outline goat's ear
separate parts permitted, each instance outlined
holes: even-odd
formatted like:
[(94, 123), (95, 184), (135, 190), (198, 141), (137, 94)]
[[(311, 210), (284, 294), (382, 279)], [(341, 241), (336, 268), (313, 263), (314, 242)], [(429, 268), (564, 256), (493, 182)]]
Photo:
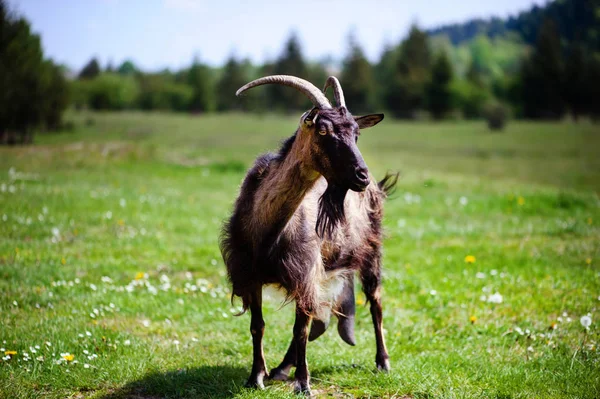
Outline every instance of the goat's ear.
[(369, 114), (371, 115), (359, 116), (355, 116), (354, 118), (357, 123), (358, 124), (360, 129), (363, 129), (371, 127), (379, 123), (384, 118), (384, 114)]
[(319, 108), (315, 107), (309, 111), (304, 118), (304, 122), (307, 126), (311, 127), (316, 121), (318, 114)]

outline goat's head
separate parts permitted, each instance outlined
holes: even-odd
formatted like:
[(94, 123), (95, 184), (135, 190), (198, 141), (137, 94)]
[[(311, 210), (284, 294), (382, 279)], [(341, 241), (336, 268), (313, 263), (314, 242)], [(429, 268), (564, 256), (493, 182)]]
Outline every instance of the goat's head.
[[(316, 172), (324, 176), (330, 185), (334, 185), (345, 190), (364, 191), (370, 182), (368, 169), (357, 145), (360, 130), (373, 126), (383, 120), (383, 114), (374, 114), (355, 118), (346, 108), (343, 92), (338, 80), (334, 77), (329, 77), (322, 92), (310, 82), (296, 77), (284, 75), (274, 75), (261, 78), (248, 83), (237, 91), (237, 95), (253, 87), (266, 84), (278, 84), (290, 86), (300, 91), (310, 99), (314, 106), (311, 110), (304, 113), (301, 118), (296, 140), (301, 140), (304, 149), (303, 154), (303, 162)], [(329, 87), (333, 87), (337, 107), (332, 107), (324, 93)]]

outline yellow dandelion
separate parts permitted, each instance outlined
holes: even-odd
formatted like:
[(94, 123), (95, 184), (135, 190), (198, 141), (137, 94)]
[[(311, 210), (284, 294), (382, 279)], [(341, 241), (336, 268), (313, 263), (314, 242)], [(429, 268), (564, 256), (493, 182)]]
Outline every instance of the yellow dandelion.
[(362, 306), (363, 304), (364, 306), (365, 302), (362, 298), (360, 298), (357, 300), (356, 301), (357, 304)]
[(62, 358), (69, 362), (73, 361), (74, 359), (74, 355), (70, 354), (66, 353), (68, 354), (62, 355)]
[(66, 264), (66, 259), (63, 257), (61, 260), (61, 264), (64, 265)]
[(525, 201), (525, 199), (521, 196), (519, 196), (517, 200), (518, 205), (520, 206), (524, 205)]
[(585, 262), (586, 262), (587, 265), (591, 265), (592, 261), (592, 259), (590, 258), (586, 258)]
[(144, 278), (144, 273), (142, 272), (138, 272), (137, 274), (136, 272), (135, 279), (136, 280), (140, 280), (140, 279)]
[(5, 356), (13, 356), (17, 354), (17, 351), (12, 350), (8, 350), (4, 352), (5, 354)]
[(123, 219), (119, 219), (118, 221), (118, 225), (120, 226), (124, 226), (125, 223)]
[(477, 321), (477, 317), (475, 316), (471, 316), (469, 319), (471, 323), (472, 324), (473, 324)]
[(467, 255), (465, 258), (465, 262), (471, 264), (476, 262), (476, 260), (475, 256), (471, 255)]

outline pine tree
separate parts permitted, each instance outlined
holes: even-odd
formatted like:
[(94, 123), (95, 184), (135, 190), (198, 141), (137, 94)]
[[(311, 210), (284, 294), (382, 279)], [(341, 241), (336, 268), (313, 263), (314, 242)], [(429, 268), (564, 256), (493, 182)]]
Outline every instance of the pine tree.
[(372, 111), (372, 93), (374, 86), (374, 80), (371, 66), (355, 38), (353, 34), (349, 34), (349, 52), (344, 62), (341, 77), (341, 82), (344, 92), (346, 102), (351, 111), (356, 114), (365, 113)]
[[(308, 78), (308, 70), (303, 57), (299, 40), (295, 32), (292, 32), (284, 47), (284, 51), (273, 66), (273, 74), (280, 74), (291, 75), (306, 79)], [(295, 90), (279, 85), (270, 85), (266, 88), (268, 95), (269, 103), (272, 108), (279, 108), (288, 111), (304, 109), (309, 108), (311, 104), (304, 95)]]
[(398, 53), (398, 48), (390, 45), (385, 45), (381, 58), (374, 68), (374, 77), (376, 84), (376, 92), (377, 108), (387, 108), (387, 103), (394, 103), (391, 100), (392, 94), (397, 88), (395, 83), (397, 74), (396, 72), (396, 68)]
[(222, 75), (217, 84), (217, 111), (225, 111), (237, 109), (242, 109), (244, 98), (237, 98), (235, 94), (237, 90), (246, 83), (247, 83), (248, 79), (245, 75), (243, 67), (237, 59), (232, 54), (224, 67)]
[(586, 112), (587, 93), (589, 92), (589, 83), (587, 67), (587, 62), (583, 46), (579, 43), (572, 43), (569, 49), (565, 64), (564, 89), (565, 99), (569, 107), (570, 112), (574, 120), (577, 120), (579, 116)]
[(212, 82), (212, 77), (209, 68), (205, 65), (202, 64), (195, 58), (187, 74), (187, 84), (192, 87), (193, 93), (192, 99), (190, 102), (190, 111), (195, 112), (210, 112), (214, 110), (215, 106), (215, 97)]
[(531, 118), (542, 118), (557, 119), (563, 116), (564, 112), (563, 87), (562, 83), (563, 73), (562, 58), (560, 40), (555, 24), (552, 20), (547, 19), (540, 30), (535, 50), (529, 59), (524, 62), (521, 75), (522, 79), (524, 110), (524, 116)]
[(101, 70), (100, 64), (96, 58), (92, 58), (84, 67), (81, 71), (79, 75), (79, 79), (92, 79), (96, 77), (100, 74)]
[(0, 0), (0, 143), (31, 142), (33, 129), (44, 126), (48, 128), (55, 128), (59, 126), (61, 117), (68, 100), (65, 79), (61, 70), (51, 60), (44, 60), (40, 38), (32, 32), (29, 23), (23, 18), (18, 17), (10, 11), (6, 2)]
[(426, 88), (430, 78), (430, 52), (427, 35), (417, 27), (413, 25), (407, 39), (401, 44), (398, 58), (397, 59), (394, 80), (391, 84), (392, 88), (388, 93), (386, 100), (386, 107), (397, 116), (404, 117), (414, 117), (416, 111), (425, 107), (426, 103)]
[(442, 119), (446, 113), (450, 111), (452, 107), (452, 94), (450, 86), (453, 76), (452, 66), (446, 52), (442, 51), (436, 59), (432, 68), (431, 79), (427, 92), (429, 109), (435, 119)]

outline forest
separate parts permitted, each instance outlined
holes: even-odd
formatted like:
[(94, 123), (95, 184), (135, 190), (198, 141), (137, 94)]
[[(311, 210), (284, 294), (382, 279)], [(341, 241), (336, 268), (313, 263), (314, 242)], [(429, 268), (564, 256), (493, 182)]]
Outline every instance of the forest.
[(543, 7), (536, 6), (508, 19), (473, 20), (426, 31), (414, 24), (405, 38), (387, 46), (374, 64), (367, 59), (356, 35), (350, 31), (344, 60), (310, 60), (303, 52), (300, 38), (292, 30), (279, 56), (259, 66), (232, 53), (223, 67), (210, 66), (197, 57), (184, 70), (143, 71), (130, 60), (117, 65), (93, 58), (79, 71), (72, 71), (44, 57), (39, 39), (25, 19), (12, 13), (4, 1), (0, 1), (1, 30), (0, 55), (0, 82), (4, 88), (0, 98), (0, 142), (28, 141), (34, 129), (52, 130), (60, 126), (62, 112), (68, 107), (97, 110), (154, 110), (199, 113), (234, 111), (285, 112), (306, 108), (308, 104), (302, 96), (276, 86), (253, 92), (241, 99), (235, 98), (235, 90), (251, 79), (270, 74), (288, 74), (302, 77), (320, 86), (331, 73), (337, 75), (344, 86), (348, 102), (356, 113), (384, 111), (397, 118), (416, 119), (500, 119), (500, 127), (507, 118), (558, 120), (567, 116), (575, 120), (584, 115), (596, 120), (600, 114), (599, 102), (592, 100), (600, 96), (600, 6), (593, 0), (552, 1)]

